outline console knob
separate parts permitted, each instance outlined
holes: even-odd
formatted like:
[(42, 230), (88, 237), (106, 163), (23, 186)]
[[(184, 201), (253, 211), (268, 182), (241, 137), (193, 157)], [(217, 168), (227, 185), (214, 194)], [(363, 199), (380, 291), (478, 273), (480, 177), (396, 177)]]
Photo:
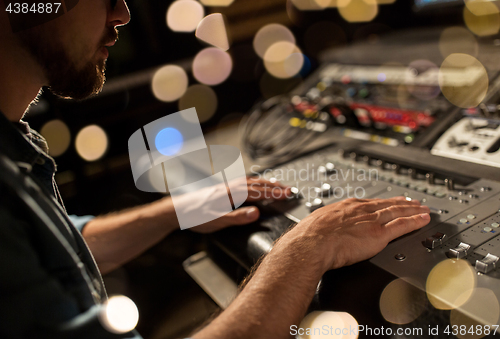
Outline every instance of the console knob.
[(427, 183), (430, 185), (435, 185), (435, 177), (434, 173), (427, 173), (426, 176)]
[(422, 242), (425, 247), (429, 249), (433, 249), (437, 247), (442, 245), (443, 241), (446, 237), (446, 236), (444, 233), (438, 232), (432, 236), (425, 239), (426, 240)]
[(466, 255), (467, 257), (467, 253), (471, 247), (470, 245), (465, 243), (461, 242), (457, 247), (449, 250), (447, 254), (448, 254), (449, 257), (454, 258), (460, 259), (465, 257)]
[(488, 253), (484, 258), (480, 260), (476, 260), (475, 269), (479, 272), (486, 274), (495, 269), (500, 258), (497, 256)]
[(315, 211), (315, 210), (320, 208), (324, 206), (322, 199), (316, 198), (314, 200), (310, 202), (306, 202), (306, 206), (309, 210), (311, 212)]
[(324, 165), (318, 167), (318, 173), (321, 175), (329, 174), (335, 171), (335, 166), (333, 163), (329, 162)]
[(453, 179), (448, 178), (446, 179), (445, 180), (445, 184), (448, 190), (453, 191), (451, 190), (455, 190), (455, 184)]
[(322, 196), (326, 196), (330, 194), (332, 190), (331, 184), (325, 183), (319, 187), (315, 187), (314, 190), (316, 193)]
[(325, 164), (325, 167), (327, 171), (327, 173), (331, 173), (335, 171), (335, 165), (333, 163), (329, 162)]
[(291, 193), (292, 195), (288, 198), (293, 199), (300, 199), (301, 197), (300, 190), (296, 187), (291, 187)]

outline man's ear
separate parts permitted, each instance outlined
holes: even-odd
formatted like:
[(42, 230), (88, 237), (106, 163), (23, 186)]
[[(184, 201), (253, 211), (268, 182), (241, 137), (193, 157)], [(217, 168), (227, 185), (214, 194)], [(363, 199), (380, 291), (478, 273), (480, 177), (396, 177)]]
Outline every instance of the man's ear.
[(78, 4), (79, 0), (55, 0), (51, 1), (43, 0), (5, 0), (4, 3), (5, 8), (0, 10), (5, 10), (8, 16), (13, 33), (14, 33), (40, 25), (55, 19), (66, 13), (72, 9)]

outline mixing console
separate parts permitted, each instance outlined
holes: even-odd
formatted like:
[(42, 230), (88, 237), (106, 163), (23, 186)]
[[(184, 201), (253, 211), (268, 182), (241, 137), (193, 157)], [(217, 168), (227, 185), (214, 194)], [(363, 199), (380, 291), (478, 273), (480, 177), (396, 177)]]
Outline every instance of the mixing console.
[[(434, 268), (447, 259), (464, 259), (476, 279), (476, 287), (484, 287), (491, 291), (500, 299), (500, 174), (497, 170), (500, 165), (500, 80), (495, 72), (489, 73), (490, 90), (477, 107), (464, 109), (451, 104), (440, 91), (440, 69), (431, 62), (410, 66), (354, 66), (335, 64), (325, 64), (300, 87), (289, 95), (274, 101), (269, 117), (281, 117), (280, 123), (272, 126), (283, 126), (283, 134), (289, 137), (283, 144), (287, 145), (302, 137), (304, 129), (327, 134), (335, 144), (289, 160), (310, 140), (280, 153), (288, 158), (277, 158), (281, 163), (259, 172), (264, 178), (291, 186), (294, 195), (285, 201), (266, 200), (260, 205), (262, 213), (275, 215), (261, 224), (270, 230), (261, 230), (249, 235), (245, 242), (247, 254), (254, 261), (271, 249), (274, 241), (294, 222), (299, 222), (314, 211), (327, 205), (350, 198), (385, 198), (403, 196), (429, 206), (431, 213), (431, 222), (423, 228), (395, 240), (370, 261), (378, 269), (405, 280), (425, 291), (428, 279)], [(259, 144), (266, 155), (280, 150), (280, 143), (265, 143), (270, 137), (262, 132), (270, 121), (263, 120), (262, 125), (254, 124), (253, 138), (246, 138), (255, 146), (250, 154), (258, 154)], [(479, 75), (468, 69), (445, 69), (453, 80), (452, 87), (474, 87)], [(462, 91), (465, 95), (476, 96), (475, 91)], [(281, 114), (273, 115), (273, 109), (281, 109)], [(277, 128), (268, 128), (277, 136)], [(441, 278), (438, 285), (445, 283)]]
[[(395, 240), (383, 251), (371, 260), (373, 264), (398, 277), (404, 277), (423, 289), (430, 271), (440, 262), (449, 258), (467, 259), (477, 272), (477, 286), (490, 288), (500, 300), (500, 270), (496, 270), (500, 264), (500, 182), (468, 176), (454, 175), (449, 172), (430, 171), (420, 166), (408, 166), (386, 158), (377, 158), (357, 151), (343, 150), (336, 146), (331, 146), (262, 172), (263, 177), (272, 181), (277, 180), (293, 187), (294, 196), (286, 201), (269, 201), (264, 203), (265, 207), (283, 214), (292, 221), (298, 222), (315, 210), (329, 204), (349, 198), (385, 198), (401, 196), (419, 200), (431, 208), (431, 222), (422, 229)], [(262, 239), (253, 237), (249, 241), (258, 241), (252, 247), (270, 248), (271, 243), (263, 245)]]

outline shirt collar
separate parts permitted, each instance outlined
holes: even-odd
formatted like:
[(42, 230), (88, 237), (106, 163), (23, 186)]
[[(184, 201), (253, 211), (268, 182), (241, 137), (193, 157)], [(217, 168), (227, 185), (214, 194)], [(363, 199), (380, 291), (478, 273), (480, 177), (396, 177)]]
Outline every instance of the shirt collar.
[(28, 123), (21, 121), (17, 123), (12, 122), (7, 119), (4, 114), (0, 112), (0, 152), (4, 154), (15, 162), (27, 163), (32, 166), (40, 159), (49, 159), (54, 162), (52, 158), (50, 158), (46, 152), (48, 151), (45, 140), (36, 132), (30, 128)]

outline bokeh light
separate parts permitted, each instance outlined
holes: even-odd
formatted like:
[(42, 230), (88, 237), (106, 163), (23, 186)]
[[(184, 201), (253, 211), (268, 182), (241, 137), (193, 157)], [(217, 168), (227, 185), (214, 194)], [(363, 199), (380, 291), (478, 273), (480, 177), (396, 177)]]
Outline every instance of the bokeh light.
[(56, 119), (57, 120), (52, 120), (44, 124), (40, 130), (40, 134), (46, 139), (49, 149), (49, 154), (53, 157), (57, 157), (65, 153), (69, 146), (71, 141), (71, 135), (70, 131), (68, 127), (63, 121)]
[(426, 290), (427, 296), (432, 305), (437, 309), (448, 310), (458, 308), (469, 300), (476, 285), (476, 276), (475, 271), (471, 266), (469, 262), (465, 260), (448, 259), (439, 263), (432, 269), (427, 278), (426, 285)]
[(494, 3), (483, 1), (470, 1), (466, 1), (466, 6), (463, 13), (465, 23), (469, 30), (479, 36), (490, 36), (498, 33), (500, 29), (500, 13), (498, 8)]
[(126, 296), (113, 296), (106, 301), (104, 305), (104, 309), (100, 316), (101, 324), (110, 332), (120, 334), (128, 332), (134, 329), (137, 325), (139, 318), (139, 312), (134, 302)]
[(169, 102), (179, 99), (185, 92), (188, 86), (188, 77), (183, 68), (175, 65), (167, 65), (158, 70), (153, 77), (152, 82), (152, 90), (155, 97), (159, 100)]
[(273, 23), (266, 25), (259, 29), (255, 36), (253, 40), (253, 44), (255, 52), (263, 59), (267, 50), (274, 44), (281, 41), (286, 41), (295, 44), (296, 40), (292, 32), (286, 27), (280, 24)]
[(461, 53), (468, 54), (474, 56), (478, 56), (479, 47), (478, 43), (476, 39), (473, 34), (463, 27), (453, 26), (454, 27), (449, 27), (443, 30), (440, 36), (439, 43), (439, 49), (443, 58), (445, 58), (454, 53)]
[(221, 83), (227, 79), (231, 72), (232, 68), (232, 60), (229, 54), (226, 52), (214, 47), (210, 47), (202, 50), (195, 56), (192, 67), (194, 77), (201, 83), (208, 85), (216, 85)]
[(227, 51), (229, 48), (229, 40), (227, 35), (226, 26), (222, 14), (218, 13), (214, 13), (207, 16), (200, 21), (196, 29), (195, 36), (199, 39), (207, 43), (219, 48), (224, 51)]
[[(496, 325), (499, 319), (500, 313), (500, 308), (498, 299), (492, 290), (484, 288), (475, 288), (469, 300), (458, 309), (452, 310), (450, 314), (450, 325), (452, 326), (457, 325), (459, 329), (463, 324), (468, 330), (473, 326), (476, 330), (479, 325), (483, 331), (477, 331), (473, 334), (468, 331), (465, 334), (458, 332), (457, 337), (463, 339), (477, 339), (485, 337), (484, 330), (484, 325)], [(490, 327), (493, 334), (494, 328)]]
[(268, 48), (264, 56), (264, 64), (267, 71), (274, 76), (278, 78), (290, 78), (297, 74), (301, 69), (304, 63), (304, 57), (301, 51), (295, 44), (285, 41), (279, 41)]
[(193, 0), (177, 0), (172, 2), (167, 11), (166, 18), (167, 25), (172, 31), (181, 32), (193, 32), (196, 28), (199, 22), (203, 19), (204, 15), (204, 9), (202, 5), (197, 1)]
[(340, 15), (348, 22), (368, 22), (373, 20), (377, 16), (378, 12), (378, 5), (376, 0), (338, 0), (337, 4)]
[(394, 324), (407, 324), (417, 319), (422, 314), (426, 307), (427, 303), (425, 292), (411, 284), (400, 278), (398, 278), (387, 285), (380, 297), (380, 311), (385, 320)]
[(96, 125), (90, 125), (80, 130), (76, 137), (75, 145), (77, 153), (86, 161), (94, 161), (100, 159), (105, 153), (108, 147), (108, 139), (106, 134), (104, 130), (100, 127)]
[[(351, 329), (358, 329), (358, 322), (353, 316), (348, 313), (344, 312), (320, 311), (313, 311), (306, 316), (300, 323), (299, 328), (302, 328), (303, 335), (297, 335), (297, 339), (318, 339), (331, 338), (354, 339), (358, 338), (357, 331)], [(314, 329), (315, 327), (321, 331), (312, 331), (312, 333), (307, 333), (305, 329)], [(320, 330), (326, 329), (324, 328), (328, 329), (328, 334)]]
[(184, 140), (182, 135), (176, 128), (168, 127), (163, 129), (156, 135), (155, 140), (155, 144), (156, 148), (160, 153), (164, 155), (171, 156), (177, 154), (182, 147)]
[(475, 58), (466, 54), (456, 53), (448, 56), (442, 64), (439, 73), (439, 82), (442, 93), (451, 103), (459, 107), (466, 108), (475, 107), (481, 103), (488, 91), (489, 81), (487, 72), (483, 65)]
[(184, 110), (193, 107), (195, 107), (198, 116), (199, 122), (205, 122), (209, 120), (215, 113), (217, 108), (218, 102), (217, 96), (214, 90), (206, 85), (196, 84), (197, 85), (190, 86), (184, 95), (179, 101), (179, 110)]
[(225, 7), (230, 5), (235, 1), (233, 0), (200, 0), (202, 4), (206, 6), (210, 6)]

